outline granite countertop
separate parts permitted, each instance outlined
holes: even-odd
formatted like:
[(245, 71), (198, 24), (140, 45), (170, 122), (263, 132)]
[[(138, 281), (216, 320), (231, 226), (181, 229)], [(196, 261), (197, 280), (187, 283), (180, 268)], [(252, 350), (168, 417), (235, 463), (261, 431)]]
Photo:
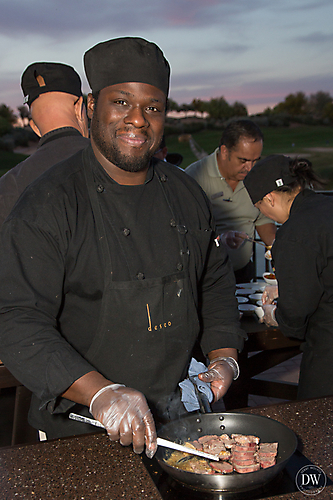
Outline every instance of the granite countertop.
[[(98, 433), (28, 445), (9, 447), (0, 449), (0, 498), (8, 499), (30, 499), (62, 498), (86, 500), (91, 499), (161, 500), (162, 497), (155, 486), (140, 457), (134, 454), (130, 447), (123, 447), (118, 443), (110, 442), (106, 435)], [(333, 397), (305, 401), (291, 402), (242, 410), (248, 413), (270, 417), (286, 425), (296, 433), (299, 443), (298, 448), (313, 464), (322, 468), (329, 479), (333, 480)], [(333, 486), (326, 486), (322, 493), (314, 497), (319, 500), (333, 499)], [(277, 497), (287, 500), (307, 498), (302, 492), (295, 492)]]
[[(265, 416), (276, 420), (284, 424), (294, 431), (298, 439), (298, 450), (315, 465), (324, 470), (328, 479), (333, 481), (333, 397), (323, 398), (272, 405), (263, 407), (251, 408), (244, 410), (248, 413)], [(315, 498), (319, 500), (333, 499), (333, 485), (327, 487), (315, 497), (310, 497), (301, 492), (291, 493), (279, 497), (287, 500), (298, 499)], [(273, 497), (267, 497), (267, 500), (273, 499)]]
[(29, 445), (8, 447), (0, 449), (0, 498), (8, 500), (17, 499), (34, 499), (38, 500), (51, 499), (78, 499), (82, 500), (91, 499), (116, 500), (120, 499), (133, 500), (161, 500), (160, 495), (143, 464), (140, 456), (133, 453), (130, 447), (123, 447), (118, 443), (111, 442), (106, 435), (101, 434), (88, 434), (77, 437), (55, 440)]

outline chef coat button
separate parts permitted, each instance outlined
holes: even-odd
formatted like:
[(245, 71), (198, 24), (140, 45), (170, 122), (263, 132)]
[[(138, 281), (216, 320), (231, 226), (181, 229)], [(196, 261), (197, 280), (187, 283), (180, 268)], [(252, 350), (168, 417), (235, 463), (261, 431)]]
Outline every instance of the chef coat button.
[(182, 225), (177, 225), (177, 231), (181, 234), (185, 234), (187, 233), (187, 229), (186, 226)]
[(124, 236), (129, 236), (130, 234), (130, 229), (126, 228), (123, 228), (123, 232)]
[(176, 265), (178, 271), (181, 271), (183, 269), (183, 265), (180, 263), (178, 263), (177, 266)]
[(172, 227), (176, 227), (176, 221), (173, 219), (171, 219), (170, 222), (170, 226)]
[(143, 273), (139, 272), (136, 276), (138, 280), (142, 280), (146, 278), (145, 277)]
[(98, 185), (96, 188), (96, 189), (98, 193), (102, 193), (104, 190), (104, 186), (102, 185)]
[(161, 182), (166, 182), (167, 180), (167, 176), (164, 174), (162, 174), (160, 178)]

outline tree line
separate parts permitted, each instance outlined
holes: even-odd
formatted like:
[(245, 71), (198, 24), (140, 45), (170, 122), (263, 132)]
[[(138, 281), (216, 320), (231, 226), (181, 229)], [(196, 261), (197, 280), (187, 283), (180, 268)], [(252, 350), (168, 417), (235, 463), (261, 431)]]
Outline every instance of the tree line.
[[(304, 92), (300, 91), (286, 96), (284, 100), (272, 108), (267, 108), (261, 113), (257, 115), (270, 115), (287, 114), (292, 117), (309, 115), (318, 120), (328, 120), (333, 122), (333, 97), (327, 92), (319, 91), (307, 97)], [(226, 120), (235, 116), (239, 117), (248, 116), (248, 111), (246, 105), (241, 102), (237, 101), (230, 105), (223, 96), (204, 101), (200, 99), (193, 99), (190, 104), (183, 104), (179, 105), (176, 101), (169, 99), (169, 109), (177, 111), (196, 111), (202, 113), (206, 112), (213, 119), (222, 119)]]
[[(256, 115), (261, 117), (266, 120), (265, 124), (275, 126), (279, 125), (286, 126), (293, 120), (303, 123), (313, 124), (317, 123), (331, 125), (333, 124), (333, 97), (327, 92), (319, 91), (306, 97), (305, 92), (300, 91), (286, 96), (283, 101), (272, 108), (266, 108), (263, 112)], [(208, 120), (218, 126), (222, 123), (235, 117), (244, 117), (248, 116), (248, 111), (246, 105), (239, 101), (229, 104), (225, 98), (222, 96), (205, 100), (194, 98), (190, 104), (179, 104), (171, 98), (168, 101), (168, 109), (178, 111), (194, 111), (208, 114)], [(29, 127), (24, 126), (28, 124), (29, 118), (29, 108), (25, 105), (16, 107), (23, 127), (14, 127), (17, 122), (18, 117), (12, 109), (5, 104), (0, 104), (0, 149), (5, 149), (12, 150), (14, 146), (21, 145), (26, 145), (29, 140), (36, 138)]]

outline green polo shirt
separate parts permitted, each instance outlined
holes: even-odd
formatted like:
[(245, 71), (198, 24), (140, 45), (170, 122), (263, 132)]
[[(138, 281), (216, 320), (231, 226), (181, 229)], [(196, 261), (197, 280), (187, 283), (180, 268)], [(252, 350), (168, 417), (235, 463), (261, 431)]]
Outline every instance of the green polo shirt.
[[(242, 181), (239, 181), (234, 192), (219, 171), (217, 160), (217, 155), (219, 147), (212, 154), (188, 166), (185, 171), (198, 182), (207, 195), (212, 205), (218, 233), (222, 233), (229, 230), (242, 231), (246, 232), (251, 238), (255, 236), (255, 227), (265, 224), (274, 222), (272, 220), (262, 215), (258, 209), (254, 206)], [(237, 250), (228, 249), (228, 253), (231, 259), (235, 271), (242, 268), (250, 261), (253, 251), (253, 243), (245, 241), (243, 245)]]

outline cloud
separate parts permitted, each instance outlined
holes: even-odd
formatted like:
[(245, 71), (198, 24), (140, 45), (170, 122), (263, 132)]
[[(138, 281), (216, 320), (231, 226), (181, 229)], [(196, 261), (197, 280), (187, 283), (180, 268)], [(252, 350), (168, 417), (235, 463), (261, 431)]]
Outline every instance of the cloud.
[(94, 33), (103, 32), (109, 33), (108, 37), (119, 36), (123, 33), (137, 32), (141, 30), (148, 31), (160, 28), (171, 30), (175, 28), (194, 29), (216, 25), (225, 26), (231, 19), (256, 10), (265, 4), (264, 0), (253, 0), (249, 3), (242, 0), (204, 0), (147, 0), (143, 1), (125, 0), (97, 0), (93, 2), (86, 0), (29, 0), (2, 0), (2, 14), (0, 20), (0, 29), (2, 34), (11, 37), (19, 32), (20, 36), (35, 34), (58, 40), (66, 37), (70, 40), (82, 34), (90, 35)]
[(327, 34), (317, 31), (303, 36), (295, 37), (293, 40), (304, 43), (313, 43), (320, 44), (331, 43), (333, 40), (333, 33)]
[(206, 80), (203, 75), (192, 74), (190, 75), (175, 76), (171, 88), (171, 98), (175, 100), (178, 104), (189, 103), (195, 98), (205, 100), (209, 100), (213, 97), (218, 97), (223, 96), (230, 104), (237, 100), (248, 106), (255, 104), (260, 104), (263, 108), (270, 105), (271, 106), (283, 101), (288, 94), (302, 91), (307, 94), (315, 93), (321, 90), (330, 93), (333, 97), (333, 81), (331, 73), (325, 73), (318, 75), (303, 76), (301, 77), (292, 75), (288, 78), (255, 78), (255, 72), (249, 71), (235, 71), (222, 73), (214, 72), (208, 73)]
[(320, 1), (318, 0), (306, 3), (305, 4), (304, 0), (300, 0), (298, 5), (297, 2), (289, 3), (290, 10), (306, 11), (315, 10), (332, 6), (331, 0), (322, 0)]

